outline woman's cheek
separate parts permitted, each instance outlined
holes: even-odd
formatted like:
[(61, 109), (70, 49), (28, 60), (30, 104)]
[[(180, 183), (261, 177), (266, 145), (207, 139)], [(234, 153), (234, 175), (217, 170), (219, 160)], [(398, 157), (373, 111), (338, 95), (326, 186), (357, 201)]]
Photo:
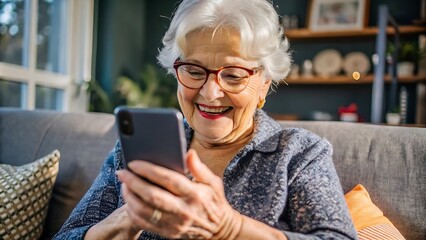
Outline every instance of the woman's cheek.
[(195, 109), (194, 108), (194, 99), (196, 95), (197, 91), (195, 90), (187, 89), (184, 87), (181, 86), (181, 84), (178, 88), (177, 92), (177, 96), (179, 104), (186, 118), (190, 118)]
[(256, 91), (253, 87), (249, 86), (244, 90), (244, 91), (237, 95), (233, 98), (233, 101), (236, 107), (243, 108), (251, 108), (254, 106), (256, 106), (259, 100), (259, 96), (258, 91)]
[(177, 96), (180, 107), (183, 108), (183, 95), (182, 88), (179, 86), (177, 90)]

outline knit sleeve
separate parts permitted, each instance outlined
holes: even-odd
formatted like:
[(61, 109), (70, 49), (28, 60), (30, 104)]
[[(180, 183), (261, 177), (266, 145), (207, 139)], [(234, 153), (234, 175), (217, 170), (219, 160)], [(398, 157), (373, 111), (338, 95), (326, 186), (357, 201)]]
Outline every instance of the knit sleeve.
[(74, 209), (69, 217), (60, 230), (53, 239), (59, 240), (60, 239), (83, 239), (88, 229), (108, 216), (119, 207), (120, 185), (116, 176), (115, 172), (117, 169), (122, 167), (122, 158), (120, 145), (118, 143), (114, 149), (105, 161), (97, 177), (92, 185), (78, 204)]
[(284, 232), (288, 239), (356, 239), (356, 233), (351, 220), (344, 198), (341, 185), (332, 160), (332, 148), (330, 143), (326, 140), (315, 136), (311, 140), (309, 145), (293, 158), (289, 166), (288, 199), (288, 207), (285, 213), (285, 217), (288, 221), (290, 231)]

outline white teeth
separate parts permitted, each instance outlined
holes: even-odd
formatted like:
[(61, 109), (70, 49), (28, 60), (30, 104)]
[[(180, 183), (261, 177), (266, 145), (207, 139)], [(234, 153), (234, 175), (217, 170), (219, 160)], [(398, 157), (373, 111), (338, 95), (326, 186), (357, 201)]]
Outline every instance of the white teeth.
[(198, 105), (200, 110), (204, 112), (215, 113), (222, 113), (228, 110), (229, 108), (230, 110), (230, 107), (226, 107), (214, 108), (205, 107), (200, 105)]

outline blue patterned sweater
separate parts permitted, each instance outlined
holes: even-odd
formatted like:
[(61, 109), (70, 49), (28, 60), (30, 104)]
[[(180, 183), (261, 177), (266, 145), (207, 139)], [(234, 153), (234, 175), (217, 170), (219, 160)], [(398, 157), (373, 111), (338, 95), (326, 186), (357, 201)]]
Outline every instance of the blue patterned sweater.
[[(258, 110), (255, 115), (255, 129), (253, 138), (232, 160), (225, 170), (223, 178), (226, 197), (231, 205), (242, 214), (258, 220), (282, 231), (290, 239), (357, 239), (356, 233), (347, 209), (339, 180), (332, 161), (332, 147), (328, 141), (306, 130), (297, 128), (289, 128), (281, 129), (280, 124), (268, 117), (265, 112)], [(73, 211), (68, 219), (54, 239), (82, 239), (89, 228), (106, 217), (116, 209), (124, 204), (121, 194), (121, 188), (120, 183), (116, 176), (115, 171), (124, 167), (120, 144), (118, 142), (115, 148), (105, 162), (98, 176), (90, 189)], [(143, 232), (139, 239), (164, 239), (158, 235), (148, 232)], [(193, 130), (185, 123), (186, 136), (189, 142), (193, 134)]]

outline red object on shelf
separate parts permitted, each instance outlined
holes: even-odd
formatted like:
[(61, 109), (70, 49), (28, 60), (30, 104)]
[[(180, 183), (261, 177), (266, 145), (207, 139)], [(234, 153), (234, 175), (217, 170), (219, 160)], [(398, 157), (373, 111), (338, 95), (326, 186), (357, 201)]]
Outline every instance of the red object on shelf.
[(341, 121), (352, 122), (359, 122), (361, 119), (358, 113), (358, 105), (353, 103), (346, 107), (339, 107), (338, 114), (339, 118)]
[(357, 104), (351, 103), (353, 104), (348, 105), (350, 106), (344, 107), (339, 107), (339, 112), (338, 110), (339, 115), (342, 113), (357, 113), (358, 108)]

